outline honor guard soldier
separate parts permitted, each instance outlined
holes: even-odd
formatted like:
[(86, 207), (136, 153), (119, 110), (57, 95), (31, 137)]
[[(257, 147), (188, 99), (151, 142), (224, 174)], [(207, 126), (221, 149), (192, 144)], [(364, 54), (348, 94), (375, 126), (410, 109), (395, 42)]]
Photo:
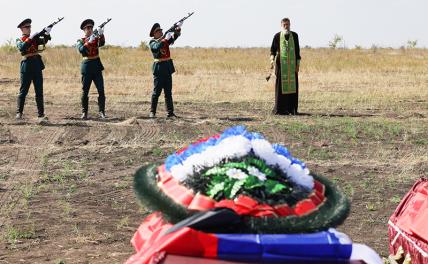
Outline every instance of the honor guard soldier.
[(149, 43), (150, 48), (154, 58), (154, 62), (152, 67), (152, 71), (154, 80), (154, 86), (151, 101), (151, 107), (150, 118), (155, 118), (158, 100), (163, 88), (164, 92), (167, 113), (167, 117), (178, 117), (174, 114), (174, 110), (172, 94), (172, 75), (175, 71), (172, 59), (171, 60), (169, 46), (173, 44), (180, 35), (182, 22), (177, 24), (173, 31), (169, 32), (164, 36), (163, 31), (159, 23), (155, 23), (150, 30), (150, 37), (152, 37)]
[(91, 19), (86, 19), (81, 24), (80, 28), (84, 33), (84, 37), (78, 40), (77, 44), (77, 48), (83, 57), (81, 64), (81, 72), (82, 76), (81, 80), (82, 84), (82, 91), (81, 98), (82, 112), (81, 119), (86, 120), (88, 119), (89, 90), (92, 82), (93, 81), (98, 92), (98, 100), (99, 114), (100, 118), (104, 119), (106, 118), (105, 109), (105, 101), (106, 99), (104, 91), (104, 81), (102, 72), (104, 69), (99, 56), (99, 48), (105, 45), (104, 29), (100, 27), (94, 31), (93, 29), (94, 25), (94, 21)]
[(42, 71), (45, 67), (40, 55), (40, 54), (45, 48), (45, 44), (51, 39), (50, 32), (53, 27), (46, 27), (40, 32), (31, 33), (31, 26), (32, 20), (28, 18), (23, 21), (17, 26), (22, 32), (22, 36), (16, 40), (16, 45), (22, 56), (22, 59), (20, 67), (20, 80), (21, 84), (17, 100), (16, 119), (22, 119), (26, 96), (27, 96), (31, 82), (33, 82), (35, 93), (35, 97), (38, 113), (38, 121), (47, 121), (44, 112), (43, 83), (43, 76)]

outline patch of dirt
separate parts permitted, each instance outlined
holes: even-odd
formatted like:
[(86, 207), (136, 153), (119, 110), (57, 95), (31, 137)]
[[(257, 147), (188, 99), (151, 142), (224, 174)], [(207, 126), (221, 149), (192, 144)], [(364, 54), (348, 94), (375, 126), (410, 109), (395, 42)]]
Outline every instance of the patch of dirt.
[[(400, 135), (380, 140), (368, 136), (338, 141), (343, 135), (329, 134), (322, 130), (294, 134), (285, 132), (283, 127), (290, 123), (311, 121), (313, 117), (330, 119), (348, 117), (356, 118), (356, 122), (370, 122), (370, 118), (384, 117), (405, 125), (409, 118), (417, 118), (421, 124), (426, 122), (426, 111), (420, 114), (408, 113), (399, 116), (380, 110), (357, 113), (353, 112), (321, 113), (306, 111), (308, 114), (295, 117), (271, 116), (264, 105), (223, 103), (211, 104), (176, 103), (178, 119), (157, 118), (152, 120), (144, 116), (126, 116), (123, 110), (109, 112), (111, 118), (106, 121), (94, 119), (84, 122), (75, 118), (70, 106), (49, 106), (49, 124), (41, 126), (29, 118), (21, 122), (0, 115), (0, 236), (0, 263), (17, 263), (24, 259), (33, 263), (57, 263), (62, 260), (66, 263), (122, 263), (134, 252), (129, 242), (136, 229), (148, 212), (139, 206), (133, 190), (133, 175), (140, 166), (165, 159), (168, 154), (193, 141), (219, 132), (232, 125), (243, 124), (264, 134), (273, 143), (282, 143), (289, 147), (293, 154), (305, 161), (312, 170), (333, 180), (346, 192), (352, 201), (352, 211), (345, 223), (339, 229), (349, 235), (356, 242), (366, 243), (383, 255), (387, 255), (387, 220), (397, 205), (398, 201), (408, 190), (416, 178), (426, 175), (427, 169), (422, 160), (413, 168), (402, 169), (395, 158), (387, 159), (373, 154), (374, 149), (392, 154), (395, 148), (400, 149), (400, 157), (407, 157), (418, 151), (422, 146), (403, 141)], [(126, 109), (129, 103), (115, 104), (116, 109)], [(423, 139), (427, 134), (419, 134), (419, 144), (426, 144)], [(404, 173), (410, 170), (413, 177), (405, 177)], [(5, 111), (14, 113), (11, 104)], [(1, 79), (0, 83), (14, 81)]]
[(20, 83), (19, 82), (19, 80), (18, 79), (4, 78), (0, 78), (0, 85), (16, 84)]

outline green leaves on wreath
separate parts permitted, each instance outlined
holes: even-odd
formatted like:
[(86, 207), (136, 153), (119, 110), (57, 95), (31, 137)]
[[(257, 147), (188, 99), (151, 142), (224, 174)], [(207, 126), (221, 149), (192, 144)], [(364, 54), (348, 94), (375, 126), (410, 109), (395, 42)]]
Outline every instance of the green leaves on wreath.
[(264, 185), (265, 185), (266, 192), (269, 194), (274, 194), (279, 192), (287, 188), (286, 186), (282, 184), (277, 181), (268, 179)]
[[(233, 199), (243, 192), (264, 199), (270, 196), (275, 199), (279, 197), (275, 197), (282, 194), (288, 195), (292, 190), (287, 181), (283, 176), (267, 166), (264, 161), (253, 157), (247, 157), (241, 162), (227, 162), (209, 169), (202, 174), (203, 178), (205, 178), (207, 182), (207, 189), (206, 193), (212, 198), (218, 200), (226, 198), (229, 199)], [(235, 177), (229, 177), (228, 173), (231, 169), (235, 169), (247, 175), (243, 180)], [(253, 175), (249, 172), (255, 170), (252, 168), (256, 168), (266, 176), (267, 180), (261, 180), (258, 176), (260, 175)]]
[(233, 168), (240, 169), (245, 171), (248, 167), (248, 165), (246, 163), (242, 162), (229, 162), (222, 165), (226, 168)]
[(258, 187), (262, 187), (264, 185), (262, 181), (260, 181), (257, 177), (250, 175), (245, 179), (244, 187), (247, 189), (253, 189)]
[(230, 194), (228, 198), (234, 198), (239, 191), (240, 191), (242, 187), (245, 183), (246, 180), (240, 180), (236, 181), (233, 185), (231, 189)]
[(232, 199), (236, 197), (237, 193), (239, 193), (241, 190), (245, 182), (245, 180), (240, 180), (232, 179), (228, 178), (230, 179), (225, 179), (221, 182), (211, 183), (208, 190), (207, 194), (212, 198), (218, 197), (220, 199), (226, 197), (224, 198)]
[(213, 187), (209, 189), (207, 194), (212, 198), (214, 198), (218, 193), (223, 191), (224, 189), (225, 182), (224, 184), (224, 182), (220, 182), (215, 184), (212, 186)]
[(257, 168), (263, 173), (267, 176), (270, 177), (274, 178), (278, 177), (274, 171), (266, 165), (266, 163), (262, 160), (255, 158), (249, 157), (245, 160), (251, 165), (252, 165)]
[(203, 176), (220, 175), (225, 175), (226, 177), (226, 173), (229, 168), (224, 168), (216, 166), (217, 167), (214, 167), (208, 170), (204, 173), (203, 172)]

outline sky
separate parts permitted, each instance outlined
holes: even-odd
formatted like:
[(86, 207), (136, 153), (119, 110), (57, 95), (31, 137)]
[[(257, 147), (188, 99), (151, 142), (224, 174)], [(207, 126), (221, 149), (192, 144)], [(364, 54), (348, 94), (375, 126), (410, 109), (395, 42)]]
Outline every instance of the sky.
[(150, 41), (149, 32), (152, 24), (158, 21), (165, 30), (190, 11), (196, 13), (186, 21), (182, 28), (182, 36), (174, 46), (209, 47), (270, 47), (274, 33), (280, 31), (280, 20), (288, 16), (291, 20), (291, 30), (299, 33), (300, 46), (326, 47), (336, 34), (345, 40), (339, 45), (351, 48), (358, 46), (369, 48), (373, 45), (381, 47), (395, 47), (406, 46), (408, 41), (417, 41), (417, 47), (428, 47), (428, 14), (428, 0), (272, 0), (163, 0), (159, 1), (131, 0), (110, 1), (102, 0), (77, 0), (69, 1), (45, 0), (31, 1), (27, 0), (11, 1), (0, 0), (2, 4), (2, 14), (0, 18), (0, 45), (15, 39), (22, 34), (16, 25), (27, 17), (33, 20), (32, 31), (39, 31), (59, 17), (66, 17), (63, 21), (55, 26), (52, 31), (52, 44), (73, 45), (82, 34), (80, 23), (87, 18), (95, 19), (96, 25), (109, 18), (113, 19), (105, 28), (106, 44), (126, 46), (138, 46), (142, 41)]

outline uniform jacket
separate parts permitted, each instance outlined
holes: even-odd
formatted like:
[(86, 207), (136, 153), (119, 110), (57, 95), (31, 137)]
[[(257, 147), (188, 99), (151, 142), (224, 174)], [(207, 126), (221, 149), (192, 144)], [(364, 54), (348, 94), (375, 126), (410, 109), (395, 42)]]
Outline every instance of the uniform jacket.
[(99, 47), (105, 46), (105, 39), (104, 35), (95, 38), (95, 40), (89, 43), (89, 38), (82, 38), (77, 41), (77, 48), (83, 57), (81, 65), (81, 74), (87, 74), (99, 72), (104, 70), (104, 68), (99, 57), (94, 59), (89, 59), (86, 57), (92, 57), (99, 56)]
[[(166, 60), (170, 57), (170, 51), (169, 46), (174, 44), (175, 40), (180, 36), (180, 32), (174, 32), (174, 36), (168, 40), (163, 38), (159, 39), (154, 39), (150, 40), (149, 45), (155, 61), (152, 66), (152, 71), (153, 75), (160, 76), (167, 74), (172, 74), (175, 72), (175, 68), (172, 59)], [(156, 60), (165, 60), (167, 61), (161, 61), (157, 62)]]
[(21, 37), (16, 39), (16, 45), (22, 56), (24, 56), (23, 60), (21, 61), (20, 70), (21, 73), (32, 72), (38, 72), (42, 71), (45, 67), (40, 55), (28, 56), (30, 57), (24, 57), (30, 54), (39, 54), (44, 50), (38, 50), (38, 45), (44, 45), (51, 39), (50, 35), (45, 34), (30, 40), (29, 35), (24, 35)]

